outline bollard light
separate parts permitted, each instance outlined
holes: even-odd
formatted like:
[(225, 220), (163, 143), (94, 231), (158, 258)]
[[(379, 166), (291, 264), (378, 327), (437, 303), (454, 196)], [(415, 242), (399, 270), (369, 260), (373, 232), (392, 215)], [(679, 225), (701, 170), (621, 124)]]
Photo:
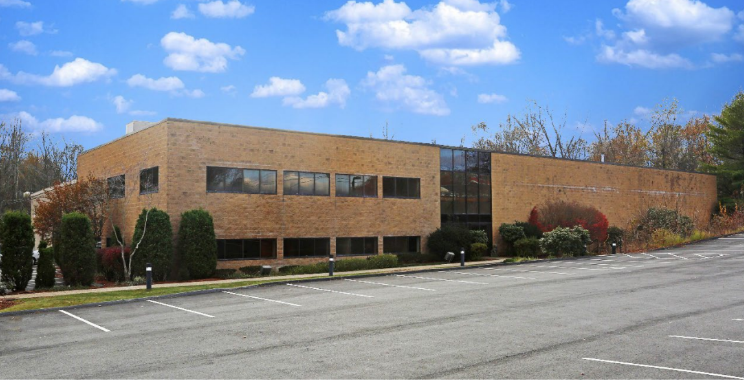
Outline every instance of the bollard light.
[(465, 266), (465, 251), (464, 247), (462, 248), (461, 249), (461, 266)]
[(152, 264), (147, 262), (146, 267), (146, 287), (147, 291), (152, 289)]
[(333, 276), (334, 275), (334, 271), (335, 261), (333, 257), (330, 257), (329, 260), (329, 276)]
[(612, 243), (611, 245), (612, 249), (612, 253), (613, 255), (617, 253), (616, 252), (617, 244), (616, 243)]

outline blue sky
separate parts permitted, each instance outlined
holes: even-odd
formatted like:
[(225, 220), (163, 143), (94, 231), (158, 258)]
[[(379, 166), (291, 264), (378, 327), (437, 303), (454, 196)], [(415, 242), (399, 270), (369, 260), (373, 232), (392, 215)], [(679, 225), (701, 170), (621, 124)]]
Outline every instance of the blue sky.
[(471, 140), (470, 126), (483, 121), (495, 127), (510, 113), (521, 113), (531, 99), (550, 107), (558, 114), (566, 113), (571, 131), (592, 141), (592, 130), (600, 128), (604, 120), (616, 123), (627, 118), (644, 126), (649, 110), (666, 98), (675, 97), (687, 114), (714, 114), (744, 86), (744, 5), (741, 1), (649, 0), (602, 1), (450, 0), (319, 1), (297, 0), (124, 0), (0, 0), (0, 117), (6, 121), (20, 116), (29, 132), (45, 130), (90, 148), (121, 136), (129, 120), (155, 121), (172, 117), (327, 133), (379, 137), (386, 121), (396, 139), (457, 145), (464, 134)]

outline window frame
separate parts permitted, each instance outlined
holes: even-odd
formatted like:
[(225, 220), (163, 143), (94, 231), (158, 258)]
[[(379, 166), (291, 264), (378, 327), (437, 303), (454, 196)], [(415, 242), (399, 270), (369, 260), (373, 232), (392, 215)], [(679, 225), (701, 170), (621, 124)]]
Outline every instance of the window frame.
[[(126, 197), (126, 175), (124, 174), (120, 174), (122, 175), (118, 175), (107, 178), (107, 193), (109, 198), (112, 199), (121, 199)], [(111, 188), (111, 181), (115, 181), (119, 178), (121, 178), (121, 194), (120, 196), (116, 195), (112, 195)]]
[[(350, 198), (379, 198), (378, 181), (378, 175), (349, 174), (341, 173), (335, 173), (334, 180), (336, 190), (335, 193), (335, 197)], [(362, 195), (353, 195), (352, 188), (351, 177), (362, 177)], [(338, 188), (338, 176), (346, 176), (347, 195), (339, 195)], [(366, 184), (368, 178), (374, 178), (375, 185), (374, 188), (375, 190), (374, 195), (367, 195), (365, 183)]]
[[(330, 197), (331, 191), (331, 174), (323, 172), (313, 172), (293, 170), (284, 170), (282, 178), (283, 186), (283, 195), (300, 196), (326, 196)], [(302, 194), (301, 184), (302, 174), (308, 175), (312, 175), (313, 185), (313, 194)], [(286, 193), (286, 179), (287, 173), (295, 173), (297, 180), (297, 193)], [(323, 175), (327, 176), (328, 182), (328, 194), (318, 194), (317, 181), (317, 175)]]
[[(368, 256), (377, 255), (379, 251), (379, 240), (377, 236), (366, 236), (362, 237), (336, 237), (336, 256), (342, 257), (359, 256)], [(374, 242), (374, 253), (354, 253), (342, 254), (338, 252), (339, 242), (342, 239), (349, 239), (350, 252), (352, 250), (351, 247), (352, 239), (362, 239), (362, 246), (366, 248), (366, 242), (369, 240)]]
[[(159, 192), (159, 166), (155, 166), (149, 168), (141, 169), (139, 175), (139, 179), (140, 195), (144, 195), (151, 194)], [(142, 179), (145, 172), (154, 170), (157, 175), (155, 176), (156, 180), (155, 182), (156, 184), (153, 189), (147, 190), (143, 190), (143, 184)]]
[[(277, 195), (277, 170), (271, 169), (242, 168), (215, 166), (206, 166), (206, 193), (221, 193), (240, 194)], [(210, 169), (239, 170), (242, 178), (241, 183), (241, 191), (235, 191), (227, 190), (227, 176), (223, 177), (222, 190), (210, 189), (209, 174)], [(257, 171), (259, 180), (258, 185), (258, 192), (248, 192), (245, 188), (245, 171), (249, 171)], [(273, 172), (275, 178), (273, 192), (274, 193), (262, 192), (263, 178), (263, 172)]]
[[(411, 177), (403, 177), (387, 176), (383, 176), (383, 198), (413, 199), (421, 199), (421, 178)], [(418, 181), (418, 196), (402, 196), (398, 194), (398, 184), (399, 180), (406, 180), (406, 191), (408, 194), (409, 181), (413, 180)], [(396, 195), (386, 196), (385, 193), (385, 189), (384, 187), (385, 179), (393, 179), (394, 186), (393, 193)]]

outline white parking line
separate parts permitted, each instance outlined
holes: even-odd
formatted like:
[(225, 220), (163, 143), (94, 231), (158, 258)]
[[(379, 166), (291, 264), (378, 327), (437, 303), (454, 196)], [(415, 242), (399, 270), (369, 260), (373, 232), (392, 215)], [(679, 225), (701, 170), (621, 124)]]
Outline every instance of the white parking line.
[(497, 270), (509, 271), (518, 272), (539, 273), (555, 274), (564, 275), (570, 275), (572, 274), (560, 272), (544, 271), (523, 270), (510, 269), (506, 269), (486, 268), (481, 268), (483, 269), (496, 271)]
[(315, 290), (320, 291), (349, 295), (362, 297), (369, 298), (374, 298), (373, 296), (347, 292), (331, 290), (327, 289), (311, 287), (307, 286), (292, 284), (287, 284), (285, 285), (296, 287)]
[(661, 259), (658, 257), (650, 254), (644, 253), (643, 252), (640, 254), (652, 257), (656, 259)]
[(473, 273), (454, 271), (439, 271), (439, 273), (452, 273), (466, 275), (477, 276), (492, 277), (513, 278), (518, 279), (522, 279), (535, 280), (536, 278), (523, 277), (517, 276), (507, 276), (503, 275), (487, 274)]
[(167, 304), (156, 301), (150, 300), (146, 300), (149, 302), (176, 309), (196, 314), (211, 318), (214, 318), (214, 316), (199, 312), (179, 307), (172, 305)]
[(744, 321), (744, 319), (732, 319), (735, 321)]
[(434, 289), (432, 289), (417, 287), (398, 285), (389, 284), (385, 283), (368, 281), (358, 280), (349, 279), (345, 279), (345, 281), (357, 282), (362, 283), (378, 285), (379, 285), (402, 288), (413, 289), (427, 291), (437, 291)]
[(689, 259), (681, 256), (679, 256), (677, 255), (672, 253), (668, 253), (669, 255), (677, 257), (681, 259), (687, 260)]
[(687, 373), (710, 376), (726, 378), (735, 379), (744, 379), (744, 377), (739, 377), (735, 376), (712, 373), (690, 370), (667, 367), (649, 365), (624, 362), (591, 358), (583, 358), (583, 360), (587, 360), (591, 361), (608, 363), (640, 367), (673, 371)]
[(235, 293), (227, 291), (223, 291), (223, 293), (225, 293), (243, 297), (249, 298), (266, 301), (271, 302), (288, 305), (291, 306), (300, 307), (301, 305), (286, 302), (275, 300), (264, 298), (253, 296), (243, 294)]
[(679, 336), (674, 335), (670, 335), (669, 337), (674, 338), (690, 339), (694, 340), (713, 341), (721, 342), (738, 343), (744, 343), (744, 341), (729, 340), (723, 339), (703, 338), (699, 337)]
[(412, 278), (428, 280), (451, 282), (463, 283), (472, 284), (489, 285), (488, 283), (476, 282), (457, 280), (453, 280), (437, 278), (427, 277), (414, 276), (406, 275), (394, 275), (398, 277)]
[(743, 240), (744, 238), (744, 237), (726, 237), (722, 238), (719, 238), (719, 240)]
[(693, 254), (700, 257), (704, 259), (710, 259), (710, 257), (698, 254)]
[(110, 330), (95, 324), (91, 322), (63, 310), (59, 310), (60, 312), (80, 321), (99, 329), (105, 332), (110, 332)]

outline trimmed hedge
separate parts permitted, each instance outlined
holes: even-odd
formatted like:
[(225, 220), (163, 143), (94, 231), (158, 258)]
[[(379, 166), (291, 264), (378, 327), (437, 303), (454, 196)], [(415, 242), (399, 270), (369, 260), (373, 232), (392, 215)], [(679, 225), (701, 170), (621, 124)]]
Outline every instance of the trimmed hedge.
[(430, 253), (398, 253), (396, 255), (398, 259), (399, 264), (410, 264), (427, 263), (444, 262), (444, 255), (440, 256), (438, 254)]
[(532, 237), (528, 237), (526, 238), (520, 239), (514, 242), (514, 247), (515, 255), (521, 257), (532, 257), (540, 255), (542, 253), (540, 247), (539, 239)]
[(217, 261), (217, 244), (214, 229), (213, 219), (207, 211), (199, 209), (187, 211), (181, 215), (181, 219), (178, 236), (178, 252), (180, 256), (180, 266), (186, 268), (190, 277), (196, 279), (208, 278), (213, 275), (216, 269)]
[(511, 244), (518, 240), (526, 237), (524, 229), (522, 227), (515, 224), (507, 224), (505, 223), (500, 225), (499, 229), (499, 233), (501, 237), (506, 243)]
[(0, 270), (2, 273), (0, 279), (7, 289), (18, 291), (25, 290), (32, 277), (34, 238), (34, 234), (30, 216), (26, 213), (15, 211), (8, 211), (2, 217), (0, 221), (0, 252), (3, 255), (0, 259)]
[(39, 248), (39, 257), (37, 265), (37, 272), (35, 282), (35, 289), (52, 288), (55, 284), (55, 274), (56, 270), (53, 257), (54, 253), (53, 248)]
[[(133, 247), (139, 242), (139, 247), (133, 255), (131, 272), (133, 277), (141, 276), (144, 277), (146, 273), (145, 268), (147, 263), (151, 263), (153, 267), (153, 280), (166, 280), (167, 276), (170, 272), (173, 259), (173, 238), (172, 228), (168, 214), (165, 212), (153, 207), (147, 215), (147, 210), (143, 209), (137, 221), (132, 240)], [(145, 218), (147, 216), (147, 224), (145, 230)], [(143, 235), (144, 229), (144, 237), (140, 240)]]
[[(365, 258), (351, 258), (335, 261), (334, 268), (334, 272), (339, 272), (360, 270), (379, 269), (397, 267), (399, 263), (397, 255), (389, 254), (384, 254), (380, 255), (376, 255)], [(329, 261), (322, 261), (317, 263), (306, 265), (293, 265), (280, 267), (277, 274), (284, 275), (316, 274), (329, 272)]]
[(60, 235), (59, 239), (60, 245), (59, 250), (60, 266), (66, 284), (74, 286), (90, 286), (94, 280), (96, 268), (95, 243), (90, 219), (85, 214), (74, 212), (63, 215), (60, 230)]
[(470, 259), (472, 260), (476, 260), (482, 258), (488, 250), (488, 245), (483, 243), (473, 243), (470, 247)]
[(589, 231), (579, 226), (571, 228), (557, 227), (553, 230), (545, 233), (543, 238), (540, 241), (540, 247), (544, 253), (556, 256), (580, 256), (586, 254), (586, 245), (591, 242)]
[(459, 225), (446, 225), (430, 234), (427, 239), (427, 243), (428, 251), (441, 257), (443, 257), (448, 252), (454, 252), (458, 258), (461, 248), (465, 248), (467, 256), (471, 244), (473, 243), (473, 236), (470, 230), (463, 226)]

